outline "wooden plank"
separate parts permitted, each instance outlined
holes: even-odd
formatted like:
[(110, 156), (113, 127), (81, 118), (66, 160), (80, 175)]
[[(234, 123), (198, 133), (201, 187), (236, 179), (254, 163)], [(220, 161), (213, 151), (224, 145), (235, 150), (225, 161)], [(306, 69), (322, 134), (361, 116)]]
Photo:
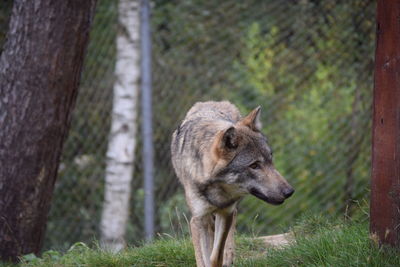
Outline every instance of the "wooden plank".
[(400, 1), (377, 0), (377, 26), (375, 60), (375, 71), (373, 125), (371, 188), (370, 232), (378, 239), (380, 244), (388, 244), (399, 248), (400, 226), (400, 134), (400, 22)]

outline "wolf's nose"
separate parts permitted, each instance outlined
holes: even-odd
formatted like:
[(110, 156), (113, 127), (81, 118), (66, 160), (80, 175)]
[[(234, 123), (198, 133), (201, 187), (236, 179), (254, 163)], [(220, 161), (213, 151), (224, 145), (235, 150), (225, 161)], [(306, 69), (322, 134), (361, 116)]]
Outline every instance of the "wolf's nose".
[(291, 187), (287, 188), (286, 187), (283, 191), (283, 194), (285, 198), (289, 198), (294, 192), (295, 190)]

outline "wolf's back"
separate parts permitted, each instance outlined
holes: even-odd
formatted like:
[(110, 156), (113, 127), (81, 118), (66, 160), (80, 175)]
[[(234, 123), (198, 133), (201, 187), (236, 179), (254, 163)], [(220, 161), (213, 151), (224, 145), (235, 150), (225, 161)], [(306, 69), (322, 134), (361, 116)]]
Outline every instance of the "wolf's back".
[(240, 119), (240, 115), (239, 111), (236, 106), (227, 101), (215, 102), (217, 101), (210, 101), (206, 102), (198, 102), (188, 111), (184, 121), (198, 118), (202, 118), (206, 120), (226, 120), (235, 123)]

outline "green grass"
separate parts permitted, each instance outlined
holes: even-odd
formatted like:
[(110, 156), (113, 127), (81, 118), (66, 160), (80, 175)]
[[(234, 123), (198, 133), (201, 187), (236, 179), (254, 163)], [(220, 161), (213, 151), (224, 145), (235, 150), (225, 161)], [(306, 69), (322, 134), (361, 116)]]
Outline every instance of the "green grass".
[[(295, 235), (296, 243), (283, 249), (266, 249), (261, 242), (247, 237), (238, 237), (237, 242), (237, 248), (235, 266), (318, 266), (400, 266), (400, 256), (399, 252), (389, 248), (379, 248), (374, 241), (369, 238), (367, 222), (341, 221), (333, 222), (323, 217), (313, 216), (298, 223), (293, 229)], [(152, 266), (156, 267), (169, 266), (195, 266), (194, 254), (190, 239), (179, 239), (168, 237), (164, 237), (151, 244), (125, 250), (117, 254), (113, 254), (103, 251), (96, 246), (90, 248), (81, 243), (75, 244), (65, 255), (55, 251), (46, 251), (40, 259), (32, 255), (24, 256), (19, 266), (55, 266), (59, 267), (66, 266), (88, 266), (93, 267), (102, 266)], [(0, 266), (14, 267), (19, 265), (0, 263)]]
[(376, 243), (369, 238), (368, 225), (366, 222), (337, 222), (333, 223), (325, 218), (316, 216), (309, 219), (298, 224), (293, 230), (295, 234), (296, 243), (282, 250), (274, 249), (270, 250), (261, 257), (251, 258), (241, 258), (238, 262), (238, 266), (305, 266), (309, 267), (314, 266), (344, 266), (348, 267), (355, 266), (400, 266), (400, 252), (390, 248), (379, 248)]

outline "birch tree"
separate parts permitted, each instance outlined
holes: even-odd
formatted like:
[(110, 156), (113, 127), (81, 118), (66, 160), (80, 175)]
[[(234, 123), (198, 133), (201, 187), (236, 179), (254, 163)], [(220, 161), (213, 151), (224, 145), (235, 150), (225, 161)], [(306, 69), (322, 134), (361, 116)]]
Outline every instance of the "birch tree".
[(14, 0), (7, 38), (0, 60), (0, 259), (17, 261), (19, 256), (31, 253), (39, 253), (43, 242), (46, 223), (64, 140), (67, 134), (78, 89), (85, 52), (88, 42), (88, 37), (96, 1), (62, 0)]
[(111, 128), (107, 153), (107, 161), (105, 181), (105, 192), (101, 224), (101, 243), (104, 248), (113, 251), (120, 251), (125, 245), (124, 238), (129, 211), (129, 202), (131, 190), (131, 181), (133, 172), (134, 154), (136, 143), (137, 121), (137, 102), (139, 87), (140, 65), (139, 66), (140, 50), (139, 38), (140, 32), (140, 11), (140, 0), (119, 0), (118, 11), (119, 30), (117, 34), (116, 79), (114, 86), (114, 95)]

